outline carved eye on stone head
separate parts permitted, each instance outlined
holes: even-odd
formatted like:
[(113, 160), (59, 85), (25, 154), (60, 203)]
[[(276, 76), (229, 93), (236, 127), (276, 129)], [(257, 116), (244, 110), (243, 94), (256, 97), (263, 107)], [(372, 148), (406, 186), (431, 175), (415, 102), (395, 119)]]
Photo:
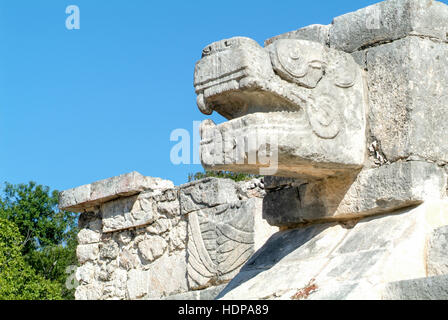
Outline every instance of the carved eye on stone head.
[(319, 44), (308, 41), (291, 39), (280, 39), (275, 42), (275, 52), (271, 58), (274, 70), (283, 78), (286, 80), (291, 81), (308, 88), (314, 88), (323, 76), (324, 68), (325, 64), (323, 58), (323, 47)]
[(294, 60), (299, 60), (300, 58), (300, 52), (299, 48), (295, 47), (297, 48), (292, 48), (292, 49), (289, 55), (290, 55), (290, 58)]
[(295, 45), (295, 43), (281, 42), (277, 47), (277, 53), (279, 61), (284, 70), (294, 77), (300, 78), (305, 76), (308, 72), (308, 64), (305, 57), (301, 51), (300, 53), (300, 48)]

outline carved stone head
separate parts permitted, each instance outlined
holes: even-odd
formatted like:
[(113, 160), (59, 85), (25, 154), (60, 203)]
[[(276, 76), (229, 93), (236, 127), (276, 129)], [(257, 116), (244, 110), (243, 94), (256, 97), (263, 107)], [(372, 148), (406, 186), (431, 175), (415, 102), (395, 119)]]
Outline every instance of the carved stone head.
[(202, 59), (196, 63), (194, 82), (199, 109), (206, 115), (216, 111), (230, 121), (217, 125), (208, 119), (201, 124), (201, 162), (206, 169), (238, 171), (303, 178), (320, 178), (360, 169), (364, 163), (366, 150), (366, 107), (364, 73), (349, 54), (326, 47), (316, 42), (294, 39), (278, 39), (263, 48), (250, 38), (237, 37), (212, 43), (203, 50)]

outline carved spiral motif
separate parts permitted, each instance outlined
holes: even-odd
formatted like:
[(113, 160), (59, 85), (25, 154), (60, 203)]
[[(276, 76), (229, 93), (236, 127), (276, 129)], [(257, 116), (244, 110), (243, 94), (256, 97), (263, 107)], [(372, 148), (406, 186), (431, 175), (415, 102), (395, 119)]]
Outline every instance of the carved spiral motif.
[(317, 44), (309, 46), (305, 46), (300, 40), (283, 39), (276, 42), (276, 56), (275, 60), (279, 60), (277, 65), (274, 61), (274, 69), (278, 72), (280, 76), (288, 80), (309, 88), (314, 88), (323, 76), (323, 72), (325, 65), (323, 58), (323, 47)]
[(331, 139), (337, 136), (340, 130), (341, 122), (341, 117), (339, 113), (334, 106), (335, 100), (328, 96), (324, 95), (316, 97), (315, 101), (309, 101), (307, 108), (307, 113), (309, 120), (311, 126), (315, 134), (321, 138), (326, 139)]
[(301, 55), (299, 47), (296, 46), (294, 42), (293, 43), (287, 42), (281, 42), (277, 49), (278, 58), (280, 63), (285, 70), (291, 75), (298, 78), (304, 77), (308, 72), (309, 67), (308, 63), (305, 59), (305, 57)]

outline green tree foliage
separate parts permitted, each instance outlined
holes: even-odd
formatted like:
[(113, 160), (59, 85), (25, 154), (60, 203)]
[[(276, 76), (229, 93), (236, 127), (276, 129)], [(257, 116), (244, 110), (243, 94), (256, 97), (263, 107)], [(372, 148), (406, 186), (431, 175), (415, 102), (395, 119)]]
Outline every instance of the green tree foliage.
[(6, 183), (0, 198), (0, 218), (13, 223), (17, 228), (23, 240), (20, 246), (20, 252), (25, 263), (40, 277), (57, 285), (61, 297), (65, 299), (74, 299), (74, 290), (65, 288), (65, 281), (67, 277), (66, 270), (68, 266), (77, 264), (75, 249), (77, 244), (76, 236), (77, 232), (76, 220), (77, 216), (73, 213), (59, 210), (57, 206), (58, 202), (58, 191), (50, 192), (49, 187), (38, 185), (33, 181), (28, 184), (22, 184), (14, 185)]
[(202, 172), (198, 172), (194, 174), (189, 173), (188, 178), (188, 182), (199, 180), (207, 177), (228, 178), (233, 180), (237, 182), (240, 181), (250, 180), (250, 179), (262, 177), (263, 176), (253, 174), (239, 173), (232, 172), (228, 171), (206, 171)]
[(35, 271), (31, 266), (27, 264), (22, 254), (23, 245), (25, 244), (24, 239), (15, 224), (5, 219), (0, 218), (0, 299), (5, 300), (35, 300), (39, 299), (52, 300), (62, 298), (59, 285), (58, 283), (46, 279)]

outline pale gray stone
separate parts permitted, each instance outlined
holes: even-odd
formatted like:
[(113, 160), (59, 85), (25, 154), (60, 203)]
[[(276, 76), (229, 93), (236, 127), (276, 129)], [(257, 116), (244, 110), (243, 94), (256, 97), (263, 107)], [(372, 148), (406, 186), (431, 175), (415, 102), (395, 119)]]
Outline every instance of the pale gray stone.
[(348, 52), (352, 52), (361, 48), (400, 39), (410, 35), (424, 36), (439, 39), (443, 41), (447, 39), (448, 26), (448, 6), (441, 2), (429, 0), (387, 0), (361, 9), (357, 11), (348, 13), (338, 17), (334, 18), (330, 31), (329, 40), (331, 47)]
[(182, 214), (186, 214), (201, 209), (218, 205), (234, 202), (238, 200), (236, 192), (236, 185), (234, 181), (230, 179), (209, 178), (204, 179), (188, 183), (180, 186), (180, 205)]
[(427, 252), (427, 270), (429, 276), (434, 276), (439, 275), (448, 274), (448, 226), (444, 226), (434, 230), (430, 237), (428, 241)]
[(138, 196), (133, 196), (110, 201), (101, 205), (101, 210), (103, 217), (103, 232), (119, 231), (122, 230), (146, 225), (154, 222), (157, 216), (153, 210), (142, 210)]
[(77, 246), (77, 252), (76, 250), (78, 260), (80, 264), (84, 264), (88, 261), (93, 261), (99, 258), (99, 244), (82, 244)]
[(101, 234), (102, 233), (87, 229), (81, 229), (77, 235), (78, 241), (79, 244), (83, 244), (98, 243), (101, 239)]
[[(166, 297), (161, 298), (161, 300), (200, 300), (200, 291), (203, 291), (201, 290), (193, 290), (195, 291), (190, 291), (183, 293), (178, 294), (170, 295)], [(208, 290), (209, 288), (205, 289), (203, 290)]]
[(241, 181), (237, 183), (237, 188), (238, 198), (239, 200), (243, 200), (248, 199), (254, 197), (262, 198), (264, 197), (266, 193), (265, 194), (263, 179), (255, 178), (252, 179), (247, 181)]
[(172, 224), (170, 219), (159, 218), (159, 219), (154, 222), (153, 224), (149, 225), (146, 229), (149, 233), (156, 234), (160, 234), (164, 233), (172, 228)]
[(412, 157), (443, 163), (448, 163), (448, 141), (445, 137), (448, 129), (448, 114), (446, 110), (448, 103), (448, 96), (445, 92), (445, 85), (448, 81), (448, 44), (416, 37), (409, 37), (369, 49), (367, 53), (367, 60), (369, 95), (369, 109), (368, 120), (373, 139), (377, 140), (385, 159), (391, 162)]
[(75, 299), (78, 300), (98, 300), (101, 298), (102, 292), (102, 288), (92, 284), (88, 284), (90, 285), (85, 285), (79, 286), (76, 288), (75, 295)]
[(313, 182), (294, 181), (290, 179), (276, 179), (277, 191), (272, 184), (272, 191), (267, 194), (263, 201), (263, 217), (272, 225), (282, 226), (328, 220), (343, 220), (349, 218), (363, 217), (396, 210), (400, 208), (416, 205), (430, 199), (441, 199), (445, 197), (447, 176), (443, 169), (439, 168), (436, 164), (419, 161), (411, 161), (407, 162), (398, 162), (377, 168), (363, 170), (353, 179), (349, 177), (331, 177), (323, 181)]
[(113, 280), (115, 270), (116, 270), (115, 266), (114, 266), (111, 264), (103, 264), (100, 268), (96, 270), (96, 277), (99, 281), (108, 282), (112, 280)]
[(135, 268), (139, 265), (139, 261), (138, 257), (134, 254), (132, 254), (129, 250), (125, 249), (120, 253), (119, 258), (119, 263), (120, 267), (126, 270), (130, 270)]
[(149, 292), (150, 275), (149, 271), (146, 271), (133, 269), (128, 272), (127, 291), (129, 299), (133, 300), (142, 298), (148, 294)]
[[(353, 292), (357, 289), (359, 282), (341, 282), (343, 283), (334, 284), (324, 290), (320, 290), (320, 288), (317, 288), (316, 291), (311, 293), (310, 296), (306, 297), (306, 300), (347, 300)], [(290, 298), (292, 297), (287, 297)]]
[(129, 196), (140, 193), (145, 190), (151, 190), (173, 188), (173, 183), (170, 181), (157, 178), (143, 176), (139, 173), (134, 171), (130, 173), (95, 182), (94, 183), (82, 186), (61, 192), (59, 196), (59, 207), (64, 210), (78, 212), (82, 212), (89, 208), (123, 196)]
[(99, 247), (100, 249), (99, 254), (101, 258), (106, 259), (112, 260), (117, 258), (118, 256), (119, 250), (120, 250), (118, 245), (115, 241), (111, 240), (108, 241), (100, 244)]
[(178, 225), (171, 229), (168, 234), (169, 249), (171, 253), (172, 252), (176, 250), (182, 250), (186, 248), (187, 236), (187, 222), (184, 220), (180, 220), (182, 221), (179, 221)]
[(76, 269), (76, 271), (75, 276), (77, 281), (84, 285), (85, 284), (89, 284), (93, 282), (95, 278), (95, 268), (96, 268), (94, 264), (90, 262), (87, 262), (81, 266)]
[(162, 256), (165, 251), (167, 247), (167, 243), (166, 242), (162, 237), (158, 236), (153, 236), (148, 239), (140, 242), (139, 242), (138, 246), (140, 254), (141, 254), (143, 258), (150, 262)]
[(394, 300), (448, 300), (448, 275), (441, 275), (439, 276), (427, 277), (423, 278), (413, 279), (389, 283), (385, 287), (383, 295), (383, 299)]
[(131, 231), (129, 230), (124, 230), (126, 231), (119, 232), (117, 237), (120, 244), (121, 243), (122, 245), (126, 245), (128, 244), (132, 241), (133, 237), (133, 235)]
[(157, 211), (159, 215), (162, 215), (168, 218), (174, 218), (179, 216), (181, 211), (180, 210), (179, 202), (177, 198), (173, 201), (173, 200), (164, 201), (160, 202), (156, 200), (157, 202)]
[(186, 259), (185, 254), (181, 252), (178, 252), (171, 255), (165, 255), (151, 264), (149, 270), (148, 269), (149, 275), (148, 280), (150, 292), (147, 298), (150, 299), (159, 299), (168, 295), (184, 292), (188, 290), (186, 274), (187, 273), (186, 266)]

